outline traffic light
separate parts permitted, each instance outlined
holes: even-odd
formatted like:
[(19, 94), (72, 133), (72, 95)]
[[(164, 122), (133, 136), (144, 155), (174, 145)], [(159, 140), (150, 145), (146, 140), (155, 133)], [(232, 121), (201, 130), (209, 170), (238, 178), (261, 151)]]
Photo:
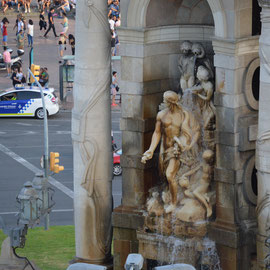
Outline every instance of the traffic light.
[(59, 156), (60, 156), (58, 152), (50, 152), (50, 170), (56, 173), (60, 173), (59, 172), (64, 170), (64, 166), (61, 166), (57, 163), (59, 163)]
[[(40, 66), (38, 65), (32, 64), (31, 67), (31, 71), (37, 80), (39, 81), (40, 70)], [(35, 81), (33, 77), (31, 75), (30, 77), (30, 83), (34, 83)]]

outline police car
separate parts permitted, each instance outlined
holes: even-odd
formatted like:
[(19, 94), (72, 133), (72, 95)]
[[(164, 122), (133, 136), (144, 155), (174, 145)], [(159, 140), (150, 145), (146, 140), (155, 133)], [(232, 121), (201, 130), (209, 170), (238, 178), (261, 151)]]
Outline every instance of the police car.
[[(41, 95), (40, 91), (38, 87), (26, 87), (17, 85), (16, 89), (12, 88), (0, 92), (0, 117), (13, 117), (24, 116), (35, 117), (39, 119), (43, 119), (44, 117)], [(54, 95), (54, 91), (53, 87), (48, 89), (44, 89), (44, 96), (47, 113), (47, 115), (51, 115), (55, 114), (59, 111), (58, 98)]]

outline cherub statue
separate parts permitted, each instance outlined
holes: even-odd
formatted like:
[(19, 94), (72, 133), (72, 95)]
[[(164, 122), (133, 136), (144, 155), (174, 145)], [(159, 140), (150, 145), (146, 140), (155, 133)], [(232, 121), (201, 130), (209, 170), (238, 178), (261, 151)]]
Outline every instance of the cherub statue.
[(195, 65), (194, 60), (194, 56), (191, 52), (192, 47), (192, 43), (189, 41), (185, 41), (181, 44), (180, 48), (181, 54), (178, 61), (178, 67), (180, 71), (180, 85), (183, 92), (188, 88), (190, 88), (194, 85), (195, 81), (194, 69)]
[(202, 169), (203, 167), (203, 173), (202, 177), (199, 182), (199, 186), (193, 191), (194, 196), (206, 207), (207, 213), (207, 217), (210, 217), (212, 214), (212, 207), (210, 203), (209, 204), (210, 200), (207, 194), (212, 177), (213, 173), (213, 166), (214, 152), (211, 150), (205, 150), (202, 156), (203, 160)]
[(210, 203), (210, 200), (207, 194), (212, 177), (213, 171), (213, 164), (214, 152), (211, 150), (205, 150), (202, 156), (203, 160), (202, 165), (202, 174), (201, 178), (198, 183), (198, 185), (192, 192), (191, 189), (190, 184), (188, 178), (188, 177), (196, 172), (199, 168), (197, 167), (192, 170), (191, 170), (182, 176), (179, 181), (180, 186), (184, 189), (185, 189), (184, 194), (186, 197), (196, 199), (205, 206), (206, 210), (206, 214), (209, 218), (212, 214), (212, 207)]
[(213, 79), (214, 77), (213, 69), (212, 65), (210, 61), (206, 56), (206, 54), (203, 46), (199, 43), (194, 43), (192, 46), (192, 52), (194, 56), (195, 60), (193, 61), (195, 62), (194, 69), (194, 74), (196, 74), (199, 66), (203, 66), (208, 70), (209, 74), (209, 79)]

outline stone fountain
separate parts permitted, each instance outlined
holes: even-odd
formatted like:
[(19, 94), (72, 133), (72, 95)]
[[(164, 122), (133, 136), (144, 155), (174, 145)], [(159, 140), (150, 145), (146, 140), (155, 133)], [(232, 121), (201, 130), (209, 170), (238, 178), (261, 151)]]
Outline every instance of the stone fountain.
[(152, 158), (159, 144), (159, 171), (161, 182), (149, 190), (149, 196), (146, 203), (146, 209), (144, 213), (144, 228), (136, 233), (139, 241), (139, 251), (146, 258), (163, 263), (188, 263), (194, 266), (204, 265), (211, 269), (220, 269), (214, 241), (207, 238), (207, 225), (213, 214), (213, 206), (215, 202), (215, 192), (212, 185), (215, 157), (214, 133), (215, 129), (215, 109), (212, 100), (214, 90), (213, 79), (213, 71), (211, 62), (205, 55), (205, 51), (202, 45), (198, 43), (193, 44), (189, 41), (184, 41), (181, 45), (181, 54), (179, 58), (178, 65), (181, 75), (180, 80), (181, 92), (177, 93), (173, 91), (165, 91), (156, 119), (155, 129), (149, 149), (143, 155), (141, 161), (143, 163)]

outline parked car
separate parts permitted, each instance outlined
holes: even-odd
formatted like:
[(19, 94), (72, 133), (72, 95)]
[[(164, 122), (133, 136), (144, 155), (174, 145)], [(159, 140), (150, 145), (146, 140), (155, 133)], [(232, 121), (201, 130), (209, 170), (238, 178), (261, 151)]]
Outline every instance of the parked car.
[(113, 152), (113, 174), (116, 176), (118, 176), (122, 174), (122, 168), (120, 164), (120, 158), (122, 154), (122, 149), (120, 149)]
[[(35, 117), (39, 119), (43, 119), (44, 117), (41, 95), (39, 88), (37, 87), (19, 86), (21, 87), (11, 88), (0, 92), (0, 117), (16, 117), (20, 116)], [(59, 110), (58, 99), (54, 94), (54, 88), (50, 88), (48, 89), (44, 89), (44, 94), (46, 109), (48, 115), (52, 115), (58, 113)]]

